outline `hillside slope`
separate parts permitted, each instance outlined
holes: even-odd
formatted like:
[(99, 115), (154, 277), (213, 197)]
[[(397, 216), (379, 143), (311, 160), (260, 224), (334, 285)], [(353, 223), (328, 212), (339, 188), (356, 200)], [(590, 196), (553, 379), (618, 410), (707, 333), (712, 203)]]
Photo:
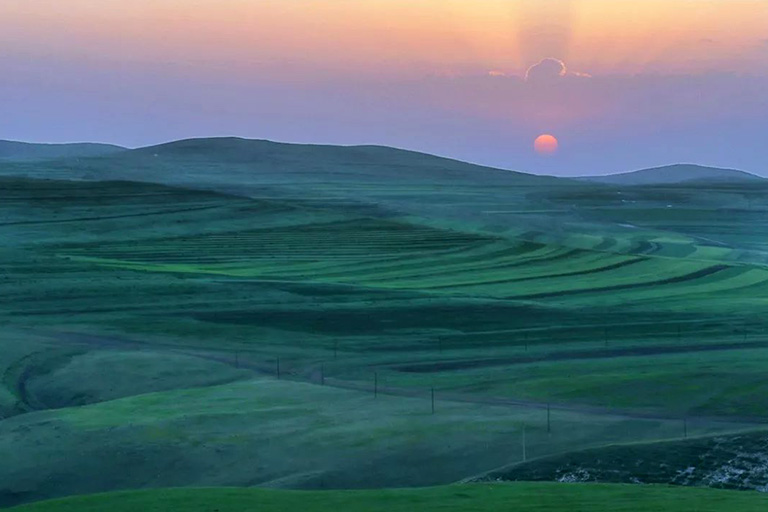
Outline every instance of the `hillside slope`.
[(586, 176), (578, 179), (594, 182), (617, 185), (650, 185), (675, 184), (698, 181), (721, 182), (755, 182), (766, 181), (762, 177), (740, 170), (716, 168), (690, 164), (677, 164), (604, 176)]
[(93, 143), (47, 144), (30, 143), (13, 141), (0, 140), (0, 161), (34, 161), (67, 158), (94, 157), (117, 153), (125, 150), (126, 148), (114, 145)]

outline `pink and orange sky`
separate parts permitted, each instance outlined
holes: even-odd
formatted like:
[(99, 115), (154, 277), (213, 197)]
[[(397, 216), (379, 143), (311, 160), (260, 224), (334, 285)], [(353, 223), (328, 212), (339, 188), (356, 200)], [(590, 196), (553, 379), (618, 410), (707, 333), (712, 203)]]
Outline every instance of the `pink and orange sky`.
[[(0, 0), (0, 138), (52, 142), (88, 140), (135, 146), (194, 136), (232, 135), (285, 141), (345, 144), (375, 143), (425, 151), (501, 167), (563, 175), (611, 172), (682, 161), (741, 168), (768, 175), (768, 0), (203, 0)], [(542, 133), (556, 134), (561, 144), (557, 153), (546, 157), (533, 152), (533, 140)]]

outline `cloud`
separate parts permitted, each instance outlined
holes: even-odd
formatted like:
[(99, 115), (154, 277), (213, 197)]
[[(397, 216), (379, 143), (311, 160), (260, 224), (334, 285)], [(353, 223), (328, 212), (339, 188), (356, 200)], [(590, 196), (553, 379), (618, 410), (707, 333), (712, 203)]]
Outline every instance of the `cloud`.
[(525, 74), (525, 81), (537, 83), (551, 82), (556, 81), (566, 76), (569, 73), (565, 64), (562, 60), (551, 58), (546, 58), (528, 68)]
[(508, 75), (504, 72), (499, 70), (491, 70), (488, 72), (488, 76), (493, 77), (505, 77)]
[(588, 73), (575, 71), (569, 71), (566, 64), (562, 60), (554, 58), (546, 58), (528, 68), (523, 79), (527, 82), (542, 84), (545, 83), (554, 83), (569, 77), (582, 78), (592, 78), (592, 75)]

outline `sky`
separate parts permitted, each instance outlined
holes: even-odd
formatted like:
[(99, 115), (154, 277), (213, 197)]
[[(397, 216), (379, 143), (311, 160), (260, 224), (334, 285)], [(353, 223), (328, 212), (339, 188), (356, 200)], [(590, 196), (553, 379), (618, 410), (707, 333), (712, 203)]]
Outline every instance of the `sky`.
[[(768, 0), (65, 0), (0, 0), (0, 139), (46, 142), (98, 141), (137, 147), (190, 137), (233, 136), (306, 143), (390, 145), (504, 168), (565, 176), (610, 173), (680, 162), (739, 168), (768, 176)], [(550, 155), (534, 152), (534, 140), (543, 133), (557, 137), (559, 149)]]

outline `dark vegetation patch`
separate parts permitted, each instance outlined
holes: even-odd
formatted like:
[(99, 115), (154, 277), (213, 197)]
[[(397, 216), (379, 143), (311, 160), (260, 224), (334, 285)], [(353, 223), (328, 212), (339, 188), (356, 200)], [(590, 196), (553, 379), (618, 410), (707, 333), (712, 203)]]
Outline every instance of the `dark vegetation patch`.
[(743, 434), (657, 443), (610, 446), (544, 458), (490, 473), (485, 480), (623, 483), (633, 483), (696, 486), (746, 490), (768, 490), (768, 435), (765, 431)]

